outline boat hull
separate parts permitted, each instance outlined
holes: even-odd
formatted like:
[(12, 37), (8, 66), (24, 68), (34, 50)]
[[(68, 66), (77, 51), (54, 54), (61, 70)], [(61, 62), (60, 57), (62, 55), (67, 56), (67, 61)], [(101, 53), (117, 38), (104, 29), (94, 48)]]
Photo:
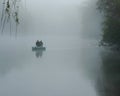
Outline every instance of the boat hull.
[(46, 48), (44, 47), (32, 47), (32, 51), (42, 50), (46, 50)]

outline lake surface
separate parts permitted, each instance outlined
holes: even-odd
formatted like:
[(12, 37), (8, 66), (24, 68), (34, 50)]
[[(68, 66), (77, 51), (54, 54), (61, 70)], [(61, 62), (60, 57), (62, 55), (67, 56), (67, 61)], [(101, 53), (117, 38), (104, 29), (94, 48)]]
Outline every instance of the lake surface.
[[(52, 0), (48, 2), (48, 0), (36, 0), (36, 2), (33, 0), (27, 2), (27, 12), (29, 15), (26, 21), (28, 21), (24, 27), (24, 23), (20, 28), (20, 32), (17, 33), (17, 37), (13, 32), (10, 37), (8, 32), (4, 32), (4, 36), (0, 36), (0, 90), (0, 96), (99, 96), (104, 93), (102, 84), (104, 84), (103, 79), (102, 80), (104, 71), (100, 69), (104, 67), (102, 65), (104, 60), (101, 56), (101, 49), (98, 45), (98, 41), (100, 40), (100, 35), (101, 25), (100, 27), (101, 18), (96, 9), (96, 0), (90, 0), (92, 1), (84, 0), (79, 1), (77, 0), (69, 0), (71, 1), (65, 0), (55, 0), (57, 1)], [(32, 47), (35, 46), (36, 39), (42, 40), (47, 50), (32, 51)]]
[[(66, 38), (60, 37), (48, 37), (41, 39), (45, 42), (44, 46), (46, 47), (46, 51), (41, 52), (41, 51), (37, 53), (37, 52), (32, 51), (32, 46), (34, 46), (35, 42), (33, 38), (23, 38), (11, 39), (6, 38), (5, 42), (5, 38), (1, 39), (0, 58), (0, 95), (3, 96), (35, 96), (71, 96), (75, 95), (76, 96), (82, 95), (87, 96), (97, 96), (96, 83), (100, 73), (100, 64), (99, 49), (95, 40), (87, 40), (83, 39), (83, 40), (77, 37), (64, 37)], [(7, 43), (8, 39), (10, 41)], [(2, 43), (4, 42), (5, 44)]]

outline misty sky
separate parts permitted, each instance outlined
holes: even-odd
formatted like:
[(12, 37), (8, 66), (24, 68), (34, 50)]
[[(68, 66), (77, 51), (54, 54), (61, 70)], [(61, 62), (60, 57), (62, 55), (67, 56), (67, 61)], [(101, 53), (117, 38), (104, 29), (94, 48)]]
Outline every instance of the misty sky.
[[(98, 0), (26, 0), (26, 5), (25, 5), (25, 1), (21, 3), (24, 4), (22, 5), (27, 7), (26, 8), (25, 12), (23, 10), (22, 15), (24, 12), (24, 14), (26, 17), (27, 18), (21, 17), (23, 18), (23, 22), (25, 21), (24, 25), (27, 26), (24, 28), (27, 28), (27, 34), (32, 35), (55, 35), (64, 36), (62, 35), (71, 36), (78, 36), (78, 35), (82, 37), (92, 37), (100, 35), (98, 31), (101, 31), (97, 29), (99, 28), (100, 29), (101, 16), (100, 15), (98, 11), (97, 13), (96, 6), (96, 1)], [(21, 21), (22, 23), (22, 20)]]

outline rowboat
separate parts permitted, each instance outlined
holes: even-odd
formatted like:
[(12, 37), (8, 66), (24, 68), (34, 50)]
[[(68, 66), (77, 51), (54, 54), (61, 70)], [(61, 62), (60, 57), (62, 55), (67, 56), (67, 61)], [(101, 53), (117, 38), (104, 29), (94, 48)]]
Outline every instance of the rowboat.
[(32, 51), (42, 50), (46, 50), (46, 48), (42, 46), (38, 47), (32, 47)]

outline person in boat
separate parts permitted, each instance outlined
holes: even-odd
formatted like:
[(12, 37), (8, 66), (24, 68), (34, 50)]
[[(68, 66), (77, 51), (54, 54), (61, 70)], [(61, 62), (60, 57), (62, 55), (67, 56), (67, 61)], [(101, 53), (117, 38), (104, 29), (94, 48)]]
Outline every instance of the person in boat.
[(42, 39), (40, 42), (40, 46), (44, 46), (43, 45)]
[(40, 47), (40, 42), (41, 41), (37, 40), (36, 45), (38, 47)]
[(37, 40), (36, 45), (38, 47), (43, 46), (43, 43), (41, 39), (41, 41)]

